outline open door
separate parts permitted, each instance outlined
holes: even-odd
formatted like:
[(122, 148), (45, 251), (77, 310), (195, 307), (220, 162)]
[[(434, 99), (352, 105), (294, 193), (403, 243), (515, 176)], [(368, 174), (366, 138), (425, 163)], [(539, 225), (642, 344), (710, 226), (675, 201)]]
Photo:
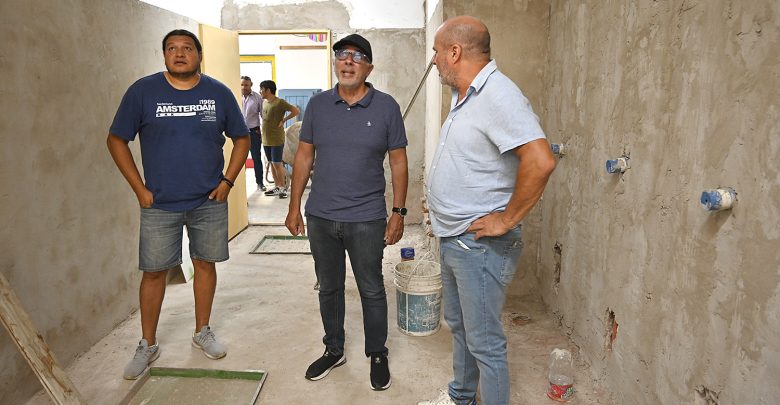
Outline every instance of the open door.
[[(241, 103), (240, 92), (240, 63), (238, 33), (203, 24), (199, 28), (199, 34), (204, 50), (201, 68), (202, 72), (220, 81), (232, 90), (239, 104)], [(248, 213), (245, 169), (242, 168), (229, 195), (228, 201), (229, 209), (229, 238), (232, 238), (248, 226)], [(233, 146), (232, 142), (228, 139), (224, 148), (225, 164), (227, 165)]]

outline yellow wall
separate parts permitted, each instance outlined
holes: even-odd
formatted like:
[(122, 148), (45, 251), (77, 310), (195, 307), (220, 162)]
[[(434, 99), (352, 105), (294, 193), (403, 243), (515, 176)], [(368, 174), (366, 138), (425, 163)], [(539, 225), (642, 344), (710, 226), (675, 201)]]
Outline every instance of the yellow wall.
[[(232, 90), (240, 104), (240, 65), (238, 43), (238, 33), (202, 24), (199, 29), (199, 35), (203, 45), (203, 59), (201, 67), (202, 72), (222, 82)], [(245, 170), (243, 167), (235, 181), (235, 185), (231, 191), (228, 199), (229, 209), (229, 238), (233, 237), (248, 226), (248, 214)], [(227, 167), (233, 147), (232, 141), (228, 140), (224, 146), (225, 163)]]

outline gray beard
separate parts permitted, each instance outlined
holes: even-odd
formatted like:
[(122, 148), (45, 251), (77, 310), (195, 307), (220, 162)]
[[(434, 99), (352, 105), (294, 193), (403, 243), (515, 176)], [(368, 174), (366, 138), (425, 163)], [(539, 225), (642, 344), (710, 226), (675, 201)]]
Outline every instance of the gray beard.
[(455, 88), (457, 83), (455, 75), (454, 75), (450, 73), (446, 75), (439, 74), (439, 79), (441, 84), (444, 85), (448, 86), (452, 88)]

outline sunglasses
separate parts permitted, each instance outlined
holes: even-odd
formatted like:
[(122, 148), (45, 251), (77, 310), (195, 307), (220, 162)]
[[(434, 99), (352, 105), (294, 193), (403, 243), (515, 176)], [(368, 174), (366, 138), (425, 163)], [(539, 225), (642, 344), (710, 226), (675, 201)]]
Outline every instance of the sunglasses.
[(350, 55), (354, 63), (361, 63), (364, 61), (370, 63), (367, 55), (361, 52), (357, 51), (345, 50), (344, 49), (335, 51), (335, 58), (342, 61), (346, 60)]

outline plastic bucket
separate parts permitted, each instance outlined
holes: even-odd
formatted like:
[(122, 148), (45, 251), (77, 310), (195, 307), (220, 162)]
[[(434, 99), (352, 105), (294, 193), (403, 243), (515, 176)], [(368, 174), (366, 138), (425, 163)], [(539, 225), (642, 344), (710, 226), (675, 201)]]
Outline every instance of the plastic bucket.
[(441, 301), (441, 276), (440, 265), (435, 262), (424, 260), (413, 260), (399, 263), (395, 269), (394, 283), (396, 287), (397, 315), (397, 323), (400, 330), (407, 335), (416, 336), (427, 336), (436, 333), (440, 327)]

